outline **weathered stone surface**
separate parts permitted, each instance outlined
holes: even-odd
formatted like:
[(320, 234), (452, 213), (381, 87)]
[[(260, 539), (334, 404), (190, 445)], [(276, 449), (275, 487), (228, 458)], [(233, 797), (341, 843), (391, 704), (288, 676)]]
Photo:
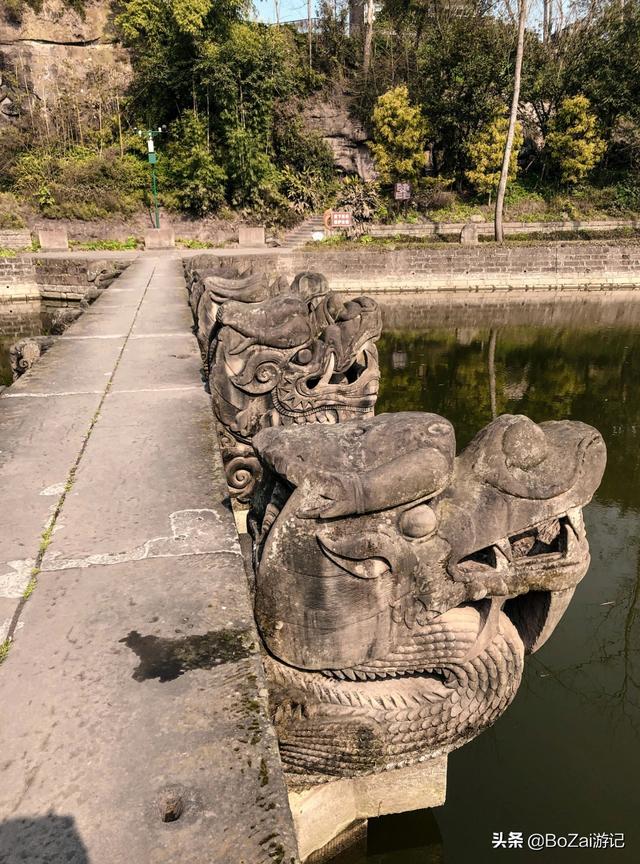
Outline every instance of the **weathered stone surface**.
[(62, 228), (53, 228), (48, 230), (43, 229), (38, 232), (38, 239), (40, 247), (43, 251), (63, 251), (68, 250), (69, 246), (66, 229)]
[(32, 336), (18, 341), (10, 346), (9, 353), (9, 358), (14, 380), (15, 381), (31, 368), (40, 358), (42, 354), (48, 350), (54, 343), (56, 337), (48, 336)]
[(396, 295), (414, 292), (497, 290), (519, 291), (525, 288), (554, 289), (637, 289), (640, 266), (640, 244), (634, 241), (553, 241), (533, 244), (500, 244), (482, 243), (472, 246), (445, 244), (425, 248), (341, 250), (337, 249), (308, 249), (240, 255), (237, 250), (232, 255), (221, 249), (216, 255), (199, 256), (200, 266), (208, 259), (218, 267), (220, 261), (243, 270), (254, 267), (268, 272), (271, 280), (282, 278), (290, 279), (303, 270), (323, 272), (333, 290), (358, 294), (363, 291)]
[(23, 250), (31, 247), (31, 235), (29, 230), (16, 229), (12, 230), (0, 230), (0, 248), (4, 249)]
[(144, 239), (145, 249), (150, 250), (154, 250), (169, 249), (175, 247), (175, 234), (172, 228), (156, 228), (146, 231)]
[[(19, 114), (25, 85), (35, 96), (42, 111), (53, 114), (64, 96), (72, 97), (80, 112), (85, 115), (95, 111), (97, 97), (124, 91), (131, 75), (129, 52), (117, 44), (113, 24), (114, 9), (111, 0), (88, 0), (80, 6), (57, 0), (45, 0), (41, 5), (24, 4), (18, 16), (8, 8), (0, 8), (0, 122), (10, 122)], [(19, 70), (19, 92), (16, 92), (15, 69)], [(9, 74), (2, 76), (5, 68)]]
[(360, 820), (366, 820), (384, 815), (439, 806), (445, 802), (447, 757), (436, 757), (418, 765), (367, 776), (334, 780), (305, 789), (290, 790), (289, 800), (294, 820), (300, 856), (303, 862), (314, 852), (324, 849), (331, 841)]
[(238, 238), (239, 246), (247, 247), (264, 246), (265, 244), (265, 230), (264, 226), (252, 226), (240, 225), (238, 231)]
[(307, 100), (303, 110), (303, 117), (308, 128), (320, 133), (333, 152), (335, 166), (347, 174), (356, 174), (367, 182), (377, 177), (372, 156), (367, 146), (368, 136), (363, 126), (353, 119), (349, 111), (349, 99), (340, 94), (336, 94), (329, 100), (320, 97)]
[(262, 430), (253, 441), (265, 472), (248, 520), (254, 543), (257, 622), (270, 655), (266, 660), (283, 762), (292, 774), (351, 776), (404, 765), (458, 747), (495, 721), (510, 704), (519, 686), (525, 652), (536, 651), (552, 633), (590, 561), (581, 508), (590, 500), (602, 477), (607, 453), (600, 434), (585, 424), (567, 421), (536, 424), (526, 417), (505, 415), (490, 423), (456, 459), (453, 428), (444, 418), (428, 414), (401, 412), (330, 427), (308, 426)]
[(479, 242), (480, 224), (482, 221), (482, 216), (472, 216), (466, 224), (462, 227), (460, 234), (460, 241), (462, 245), (477, 245)]

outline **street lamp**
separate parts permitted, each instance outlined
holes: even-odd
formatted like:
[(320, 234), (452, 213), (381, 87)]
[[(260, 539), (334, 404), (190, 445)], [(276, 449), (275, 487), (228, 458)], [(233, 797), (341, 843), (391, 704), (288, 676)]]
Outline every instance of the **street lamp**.
[(155, 215), (155, 225), (156, 229), (160, 228), (159, 208), (157, 190), (157, 177), (156, 172), (157, 154), (155, 151), (154, 137), (165, 132), (167, 128), (164, 124), (156, 129), (148, 129), (146, 130), (138, 129), (137, 132), (140, 137), (146, 137), (148, 149), (148, 160), (152, 170), (152, 191), (154, 203)]

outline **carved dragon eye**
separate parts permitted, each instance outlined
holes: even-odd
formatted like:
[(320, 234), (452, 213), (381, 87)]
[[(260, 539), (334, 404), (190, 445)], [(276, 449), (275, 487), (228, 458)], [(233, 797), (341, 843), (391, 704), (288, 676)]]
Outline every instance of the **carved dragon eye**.
[(504, 434), (502, 446), (508, 467), (518, 468), (524, 471), (528, 471), (540, 464), (548, 456), (548, 444), (543, 430), (537, 424), (525, 417), (523, 417), (508, 427)]
[(416, 539), (425, 537), (435, 532), (437, 525), (437, 518), (432, 508), (425, 504), (421, 504), (403, 512), (400, 518), (399, 525), (401, 533), (405, 536)]
[(296, 364), (302, 366), (308, 365), (311, 361), (313, 357), (313, 353), (310, 349), (305, 347), (300, 349), (291, 359)]

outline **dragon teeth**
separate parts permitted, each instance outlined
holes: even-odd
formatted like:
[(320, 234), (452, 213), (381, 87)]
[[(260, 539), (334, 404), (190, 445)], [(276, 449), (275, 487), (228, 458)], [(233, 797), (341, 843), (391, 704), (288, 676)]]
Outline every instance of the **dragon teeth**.
[(584, 523), (582, 509), (583, 508), (578, 507), (567, 510), (567, 519), (577, 537), (580, 537), (584, 532)]
[(548, 546), (556, 539), (560, 530), (560, 523), (557, 517), (539, 525), (537, 531), (539, 539)]

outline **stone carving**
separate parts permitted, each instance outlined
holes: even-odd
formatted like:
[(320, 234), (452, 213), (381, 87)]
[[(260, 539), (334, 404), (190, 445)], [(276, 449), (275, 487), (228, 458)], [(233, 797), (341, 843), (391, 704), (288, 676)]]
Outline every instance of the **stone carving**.
[(47, 351), (55, 341), (55, 337), (49, 336), (32, 336), (20, 340), (10, 346), (9, 351), (9, 358), (14, 382), (28, 371), (40, 359), (41, 355)]
[(320, 273), (300, 272), (282, 295), (283, 283), (270, 284), (264, 274), (243, 273), (217, 268), (209, 273), (192, 274), (190, 296), (217, 420), (227, 481), (233, 497), (248, 504), (261, 469), (252, 446), (253, 436), (263, 428), (310, 423), (330, 424), (372, 415), (378, 392), (379, 374), (376, 342), (381, 330), (380, 310), (374, 300), (363, 296), (343, 303), (336, 294), (327, 291), (327, 281)]
[(263, 430), (252, 440), (264, 471), (248, 521), (254, 544), (256, 619), (268, 653), (265, 659), (282, 758), (293, 783), (300, 773), (318, 780), (403, 766), (456, 748), (493, 723), (513, 700), (521, 679), (524, 655), (538, 649), (554, 631), (590, 561), (582, 511), (599, 485), (607, 456), (600, 433), (585, 424), (570, 421), (535, 423), (523, 416), (501, 416), (484, 428), (457, 458), (452, 424), (437, 415), (407, 412), (357, 420), (336, 426), (303, 425)]

